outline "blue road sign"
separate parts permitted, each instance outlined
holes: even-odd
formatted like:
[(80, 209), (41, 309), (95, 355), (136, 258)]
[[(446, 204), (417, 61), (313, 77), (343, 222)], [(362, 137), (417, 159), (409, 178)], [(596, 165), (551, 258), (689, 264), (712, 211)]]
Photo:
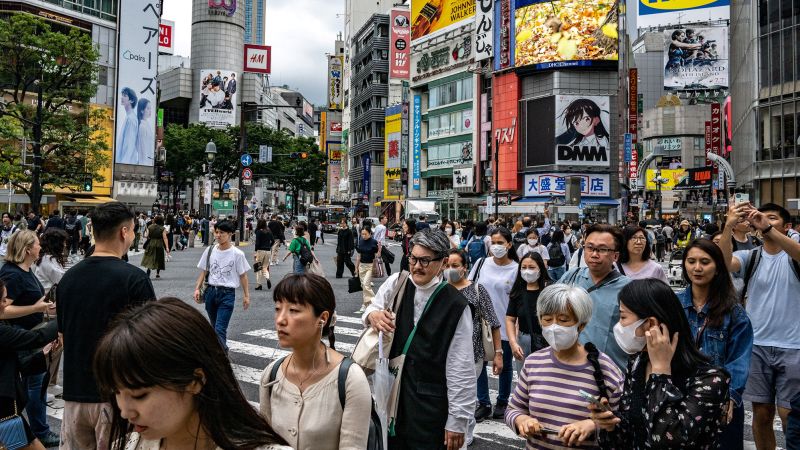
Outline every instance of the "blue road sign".
[(242, 166), (247, 167), (248, 167), (252, 164), (253, 160), (253, 158), (248, 154), (243, 154), (240, 159)]
[(228, 183), (224, 183), (223, 185), (223, 189), (226, 190), (230, 189), (230, 184)]

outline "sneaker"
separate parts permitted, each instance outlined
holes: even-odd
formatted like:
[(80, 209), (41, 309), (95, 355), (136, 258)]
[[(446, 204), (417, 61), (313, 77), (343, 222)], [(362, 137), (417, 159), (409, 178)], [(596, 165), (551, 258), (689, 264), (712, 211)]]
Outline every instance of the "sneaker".
[(362, 306), (359, 310), (355, 311), (354, 315), (355, 314), (363, 314), (366, 308), (365, 306)]
[(491, 415), (492, 411), (492, 406), (489, 404), (481, 404), (479, 403), (475, 411), (475, 418), (476, 422), (480, 423)]
[(494, 407), (494, 409), (492, 413), (492, 418), (497, 419), (503, 419), (507, 406), (507, 404), (503, 404), (497, 403)]
[(49, 386), (49, 392), (50, 392), (55, 395), (56, 398), (60, 397), (63, 393), (63, 387), (60, 385), (56, 384)]
[(52, 431), (48, 431), (48, 432), (41, 436), (37, 437), (41, 443), (45, 448), (58, 447), (60, 443), (60, 436)]
[(46, 400), (45, 398), (46, 403), (51, 403), (55, 401), (55, 395), (50, 393), (47, 393), (46, 396)]

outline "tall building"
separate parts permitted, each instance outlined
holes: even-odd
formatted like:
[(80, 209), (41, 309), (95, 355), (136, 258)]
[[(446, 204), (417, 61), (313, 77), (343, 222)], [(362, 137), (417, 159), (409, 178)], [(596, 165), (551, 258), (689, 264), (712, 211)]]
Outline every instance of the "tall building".
[(244, 43), (251, 44), (264, 45), (265, 28), (264, 30), (265, 18), (266, 0), (244, 0), (244, 6), (245, 20)]

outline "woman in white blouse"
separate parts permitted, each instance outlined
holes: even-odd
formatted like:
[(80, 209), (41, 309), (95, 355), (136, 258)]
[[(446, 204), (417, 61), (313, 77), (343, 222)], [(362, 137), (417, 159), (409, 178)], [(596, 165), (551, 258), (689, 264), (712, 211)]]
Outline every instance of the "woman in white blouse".
[[(275, 286), (273, 293), (275, 304), (275, 324), (280, 346), (294, 350), (291, 354), (270, 364), (263, 373), (260, 386), (260, 411), (274, 430), (295, 450), (312, 450), (363, 449), (367, 446), (372, 402), (368, 381), (361, 368), (355, 364), (351, 364), (343, 379), (339, 379), (340, 369), (344, 356), (320, 342), (330, 332), (331, 318), (335, 309), (335, 297), (330, 283), (319, 275), (296, 273), (287, 276)], [(339, 398), (339, 382), (345, 387), (344, 403)]]
[(539, 232), (535, 227), (531, 227), (527, 232), (526, 237), (526, 242), (518, 247), (517, 252), (518, 259), (520, 260), (529, 253), (534, 252), (539, 254), (542, 258), (547, 269), (548, 259), (549, 261), (549, 253), (546, 246), (541, 244)]
[(41, 248), (39, 260), (35, 263), (34, 272), (35, 275), (42, 285), (46, 292), (54, 285), (58, 284), (67, 269), (66, 267), (68, 259), (68, 248), (67, 246), (68, 236), (65, 230), (51, 227), (40, 236), (40, 244)]

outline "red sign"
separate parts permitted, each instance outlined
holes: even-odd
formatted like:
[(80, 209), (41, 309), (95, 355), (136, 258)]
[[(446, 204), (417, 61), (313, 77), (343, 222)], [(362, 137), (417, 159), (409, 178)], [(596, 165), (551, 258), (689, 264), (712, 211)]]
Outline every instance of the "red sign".
[[(712, 128), (711, 121), (706, 121), (704, 131), (705, 129), (705, 152), (708, 153), (712, 150)], [(706, 159), (706, 165), (710, 166), (711, 164), (710, 160)]]
[(410, 24), (409, 11), (394, 9), (391, 12), (390, 53), (390, 78), (409, 80), (410, 75)]
[(721, 108), (719, 103), (711, 103), (711, 151), (717, 155), (721, 154), (722, 123), (721, 118)]
[(248, 168), (244, 168), (242, 171), (242, 179), (245, 180), (251, 180), (253, 175), (252, 169)]
[(637, 144), (638, 116), (638, 70), (632, 67), (629, 71), (629, 128), (628, 133), (632, 134), (632, 143)]
[(638, 178), (638, 153), (635, 145), (631, 153), (631, 160), (629, 164), (629, 173), (628, 175), (630, 179), (634, 179)]
[(342, 123), (340, 122), (330, 122), (330, 131), (333, 132), (342, 132)]
[(174, 31), (174, 22), (166, 20), (161, 20), (159, 27), (159, 52), (161, 53), (174, 54), (174, 45), (173, 41)]
[(250, 44), (244, 44), (244, 66), (243, 71), (248, 72), (270, 74), (271, 72), (271, 46), (266, 46)]

